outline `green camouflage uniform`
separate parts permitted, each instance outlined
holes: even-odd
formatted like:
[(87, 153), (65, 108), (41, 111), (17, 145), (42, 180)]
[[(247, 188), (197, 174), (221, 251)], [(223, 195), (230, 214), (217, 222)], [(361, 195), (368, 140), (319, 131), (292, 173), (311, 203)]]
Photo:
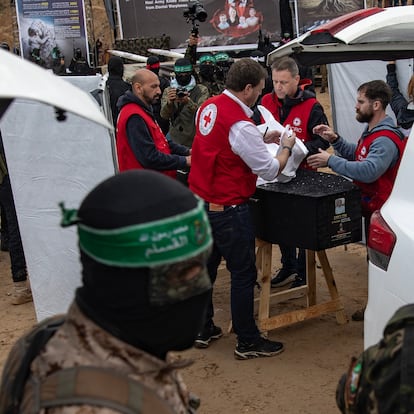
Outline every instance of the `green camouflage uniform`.
[(343, 375), (338, 385), (336, 396), (337, 404), (343, 414), (409, 414), (414, 413), (414, 304), (401, 307), (394, 315), (386, 325), (383, 338), (379, 343), (368, 348), (358, 358), (353, 358), (347, 373)]

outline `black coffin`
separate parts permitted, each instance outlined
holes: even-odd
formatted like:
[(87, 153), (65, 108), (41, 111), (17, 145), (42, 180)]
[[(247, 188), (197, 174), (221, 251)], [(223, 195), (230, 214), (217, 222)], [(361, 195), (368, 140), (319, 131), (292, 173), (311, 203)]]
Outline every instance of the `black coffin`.
[(272, 244), (282, 243), (288, 245), (317, 251), (362, 240), (361, 211), (361, 196), (359, 188), (347, 179), (336, 175), (299, 169), (296, 178), (288, 183), (269, 183), (258, 186), (256, 191), (250, 202), (256, 237)]

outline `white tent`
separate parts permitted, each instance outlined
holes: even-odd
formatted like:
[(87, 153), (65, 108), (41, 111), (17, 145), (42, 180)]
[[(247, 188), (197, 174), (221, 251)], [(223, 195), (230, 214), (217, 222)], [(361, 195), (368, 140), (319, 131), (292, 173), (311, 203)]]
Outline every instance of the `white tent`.
[[(359, 138), (363, 129), (366, 125), (357, 122), (355, 118), (355, 109), (357, 89), (362, 83), (376, 79), (381, 79), (385, 81), (387, 72), (386, 67), (387, 62), (377, 60), (369, 61), (345, 62), (328, 65), (329, 81), (328, 81), (331, 99), (332, 115), (335, 130), (346, 139), (355, 143)], [(413, 73), (413, 59), (397, 60), (397, 74), (401, 92), (406, 95), (406, 86)], [(394, 113), (389, 105), (386, 113), (395, 119)]]
[[(58, 203), (64, 201), (67, 208), (77, 208), (84, 197), (96, 184), (115, 173), (112, 151), (112, 139), (108, 128), (85, 117), (66, 112), (67, 119), (62, 122), (57, 121), (54, 107), (36, 101), (18, 99), (13, 102), (1, 120), (0, 124), (23, 244), (32, 288), (37, 319), (41, 320), (53, 314), (65, 312), (80, 281), (81, 271), (78, 256), (76, 228), (62, 229), (59, 224), (61, 216)], [(66, 77), (58, 82), (71, 82), (87, 92), (102, 88), (102, 77)], [(72, 87), (79, 92), (66, 94), (63, 100), (68, 110), (78, 102), (78, 113), (82, 114), (83, 103), (89, 103), (80, 99), (82, 91)], [(20, 80), (28, 88), (32, 87), (26, 73)], [(91, 95), (90, 99), (98, 116), (101, 111)], [(56, 80), (54, 76), (50, 81), (52, 85)], [(0, 81), (0, 98), (3, 86)], [(50, 104), (55, 101), (45, 100)], [(20, 59), (20, 64), (26, 63)]]

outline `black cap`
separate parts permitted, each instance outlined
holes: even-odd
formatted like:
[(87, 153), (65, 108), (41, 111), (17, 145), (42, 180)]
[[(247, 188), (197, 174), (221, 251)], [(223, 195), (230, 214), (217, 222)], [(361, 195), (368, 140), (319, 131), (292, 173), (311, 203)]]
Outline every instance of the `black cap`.
[(149, 56), (147, 60), (147, 65), (151, 65), (156, 64), (160, 62), (159, 58), (156, 56)]

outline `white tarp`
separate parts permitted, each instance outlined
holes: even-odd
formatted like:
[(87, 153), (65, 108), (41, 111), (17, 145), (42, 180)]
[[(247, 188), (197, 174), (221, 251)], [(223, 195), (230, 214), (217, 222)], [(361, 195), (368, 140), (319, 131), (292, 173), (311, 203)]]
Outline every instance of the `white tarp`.
[[(373, 80), (378, 79), (386, 80), (386, 68), (387, 62), (375, 60), (373, 61), (367, 61), (347, 62), (328, 65), (329, 81), (329, 87), (331, 99), (332, 113), (334, 127), (337, 132), (346, 139), (356, 143), (366, 125), (358, 122), (355, 117), (355, 108), (357, 93), (357, 89), (362, 83)], [(401, 93), (402, 92), (405, 96), (408, 82), (413, 73), (412, 59), (397, 61), (397, 74)], [(389, 105), (386, 112), (395, 119), (392, 109)]]
[[(109, 129), (68, 112), (66, 122), (57, 122), (53, 107), (33, 101), (15, 100), (2, 119), (0, 123), (20, 228), (32, 288), (37, 319), (41, 320), (53, 314), (66, 312), (69, 304), (73, 297), (75, 288), (80, 284), (81, 271), (77, 243), (76, 229), (72, 227), (64, 229), (59, 226), (61, 216), (58, 203), (64, 201), (67, 208), (78, 208), (81, 201), (96, 184), (114, 173), (114, 166), (111, 149), (111, 140)], [(67, 79), (89, 92), (100, 87), (101, 77), (71, 77)]]

